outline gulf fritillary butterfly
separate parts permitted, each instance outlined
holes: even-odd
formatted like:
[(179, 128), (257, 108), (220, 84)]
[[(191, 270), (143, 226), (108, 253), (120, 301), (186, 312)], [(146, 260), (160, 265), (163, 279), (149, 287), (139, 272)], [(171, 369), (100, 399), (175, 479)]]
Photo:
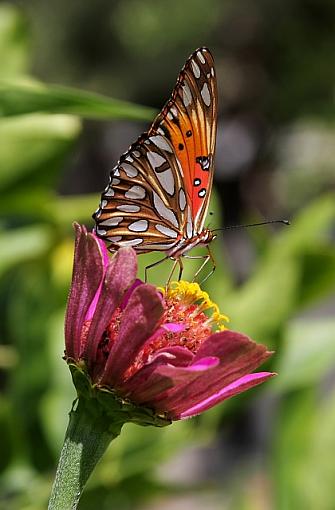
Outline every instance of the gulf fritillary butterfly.
[(92, 217), (96, 220), (95, 232), (101, 238), (110, 243), (109, 250), (114, 251), (123, 246), (131, 246), (139, 253), (158, 251), (166, 253), (164, 259), (171, 258), (175, 261), (171, 274), (178, 263), (181, 275), (183, 266), (181, 257), (192, 248), (200, 244), (205, 245), (208, 251), (203, 263), (196, 274), (197, 276), (208, 260), (213, 259), (208, 246), (215, 234), (203, 226), (209, 204), (213, 178), (213, 163), (215, 150), (217, 123), (217, 88), (213, 58), (208, 48), (199, 48), (190, 57), (181, 71), (171, 97), (154, 121), (148, 132), (141, 135), (121, 157), (118, 163), (111, 171), (109, 183), (103, 192), (99, 207)]

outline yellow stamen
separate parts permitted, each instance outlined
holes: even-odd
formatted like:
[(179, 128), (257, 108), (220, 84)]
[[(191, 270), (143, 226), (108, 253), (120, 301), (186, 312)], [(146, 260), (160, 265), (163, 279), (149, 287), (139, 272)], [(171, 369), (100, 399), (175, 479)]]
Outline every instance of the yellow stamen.
[(209, 323), (215, 323), (219, 330), (225, 329), (223, 322), (229, 322), (229, 318), (225, 315), (221, 314), (218, 305), (211, 300), (207, 292), (201, 290), (199, 284), (194, 282), (190, 283), (186, 281), (175, 281), (171, 283), (165, 292), (165, 289), (160, 289), (167, 300), (175, 300), (186, 305), (197, 304), (198, 308), (198, 311), (206, 311), (211, 310), (211, 315), (209, 318)]

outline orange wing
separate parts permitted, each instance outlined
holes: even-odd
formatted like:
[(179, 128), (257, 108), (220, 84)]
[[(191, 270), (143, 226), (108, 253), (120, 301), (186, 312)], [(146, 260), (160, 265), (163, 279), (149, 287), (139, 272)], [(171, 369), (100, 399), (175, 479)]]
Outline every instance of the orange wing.
[(183, 169), (184, 175), (184, 182), (193, 221), (195, 234), (202, 231), (209, 203), (213, 177), (213, 163), (215, 151), (217, 124), (217, 88), (213, 58), (208, 48), (200, 48), (193, 53), (186, 63), (180, 74), (172, 96), (154, 122), (148, 134), (156, 132), (163, 134), (170, 140)]
[(213, 162), (215, 147), (216, 127), (217, 91), (212, 55), (205, 47), (195, 51), (188, 60), (181, 72), (171, 98), (153, 123), (148, 133), (144, 133), (128, 150), (121, 158), (111, 173), (109, 183), (102, 194), (100, 206), (93, 216), (96, 222), (96, 232), (98, 236), (110, 242), (113, 250), (121, 246), (132, 246), (140, 252), (155, 250), (167, 251), (175, 246), (183, 239), (192, 238), (202, 231), (210, 196), (213, 176)]

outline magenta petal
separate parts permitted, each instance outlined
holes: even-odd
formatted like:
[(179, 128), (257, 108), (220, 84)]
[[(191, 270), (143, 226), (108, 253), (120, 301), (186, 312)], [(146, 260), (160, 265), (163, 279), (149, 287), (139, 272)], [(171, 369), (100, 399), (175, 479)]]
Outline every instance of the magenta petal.
[(167, 355), (169, 359), (168, 363), (174, 366), (186, 366), (190, 365), (194, 358), (194, 354), (188, 349), (184, 347), (176, 345), (177, 346), (166, 347), (159, 350), (154, 353), (151, 358), (150, 362), (154, 361), (157, 357), (163, 354)]
[[(98, 244), (101, 252), (103, 264), (104, 272), (103, 270), (103, 274), (104, 276), (107, 269), (109, 261), (109, 258), (108, 251), (105, 244), (101, 239), (96, 236), (94, 232), (92, 234), (94, 238)], [(94, 314), (98, 300), (100, 295), (103, 282), (102, 278), (101, 281), (100, 285), (90, 306), (86, 315), (85, 320), (91, 320)]]
[[(219, 362), (219, 358), (209, 357), (201, 360), (188, 366), (174, 366), (171, 364), (167, 364), (158, 366), (143, 385), (135, 390), (134, 393), (137, 402), (141, 403), (145, 403), (149, 405), (153, 402), (157, 402), (162, 400), (165, 394), (164, 392), (170, 388), (174, 389), (176, 387), (190, 383), (199, 376), (199, 372), (203, 374), (215, 368)], [(164, 406), (160, 406), (160, 410), (162, 410)]]
[(154, 286), (148, 284), (144, 284), (137, 287), (132, 294), (123, 313), (118, 338), (112, 347), (107, 360), (102, 378), (101, 383), (111, 386), (118, 386), (121, 382), (122, 376), (134, 361), (139, 351), (159, 325), (162, 319), (164, 311), (162, 299)]
[(65, 333), (66, 355), (70, 358), (77, 359), (80, 354), (80, 349), (81, 333), (84, 321), (91, 303), (93, 301), (103, 277), (104, 269), (103, 256), (100, 245), (92, 234), (87, 233), (86, 228), (74, 222), (75, 233), (76, 233), (72, 282), (67, 307), (65, 321)]
[(159, 369), (157, 373), (162, 376), (171, 377), (176, 383), (181, 379), (188, 379), (190, 374), (198, 372), (202, 372), (212, 368), (217, 367), (219, 363), (219, 359), (215, 357), (207, 357), (200, 360), (195, 361), (189, 366), (176, 369), (171, 366), (164, 366)]
[(178, 333), (185, 330), (186, 329), (186, 325), (181, 323), (166, 323), (162, 325), (162, 329), (166, 331), (177, 333)]
[(99, 245), (101, 253), (102, 253), (104, 267), (107, 269), (109, 262), (109, 253), (105, 244), (105, 242), (96, 235), (95, 232), (92, 232), (93, 237), (94, 237)]
[(224, 331), (210, 336), (199, 350), (195, 357), (195, 362), (200, 355), (207, 355), (218, 356), (221, 364), (205, 375), (199, 373), (198, 377), (191, 382), (183, 384), (169, 390), (159, 402), (154, 405), (160, 410), (165, 409), (180, 413), (206, 399), (228, 385), (256, 369), (262, 363), (272, 354), (263, 345), (255, 343), (246, 336), (236, 332), (230, 331)]
[(83, 356), (89, 366), (93, 364), (96, 358), (97, 347), (112, 317), (113, 312), (121, 303), (125, 293), (135, 280), (137, 269), (137, 260), (135, 251), (131, 248), (120, 248), (110, 261), (106, 271), (96, 309), (89, 328), (86, 341), (84, 348)]
[[(155, 394), (156, 392), (160, 392), (172, 386), (173, 382), (167, 378), (159, 378), (158, 385), (155, 386), (154, 382), (151, 378), (151, 376), (157, 368), (159, 366), (169, 364), (176, 366), (186, 366), (190, 364), (194, 356), (189, 350), (179, 346), (165, 348), (158, 351), (152, 356), (152, 359), (123, 384), (121, 389), (124, 396), (128, 396), (135, 401), (139, 402), (143, 400), (148, 389)], [(163, 379), (164, 379), (163, 384), (161, 384)]]
[(124, 296), (123, 300), (121, 304), (121, 309), (123, 310), (125, 309), (131, 295), (135, 289), (139, 286), (144, 284), (144, 282), (142, 280), (138, 279), (136, 279), (129, 289), (127, 291)]
[(166, 333), (167, 332), (180, 332), (184, 330), (185, 326), (181, 324), (167, 323), (165, 323), (158, 328), (148, 340), (150, 342), (151, 342), (160, 336)]
[(242, 377), (211, 396), (192, 407), (179, 414), (174, 416), (174, 419), (182, 419), (191, 417), (197, 415), (206, 410), (223, 401), (262, 383), (263, 382), (276, 375), (275, 373), (263, 372), (259, 372)]

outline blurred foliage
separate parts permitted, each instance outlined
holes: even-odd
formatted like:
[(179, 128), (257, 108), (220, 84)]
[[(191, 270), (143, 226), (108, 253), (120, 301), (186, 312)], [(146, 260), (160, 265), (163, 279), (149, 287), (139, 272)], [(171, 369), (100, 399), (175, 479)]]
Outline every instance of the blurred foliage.
[[(90, 481), (80, 508), (116, 509), (145, 508), (191, 492), (202, 505), (204, 494), (217, 494), (209, 507), (234, 510), (273, 509), (333, 509), (335, 398), (335, 321), (328, 307), (333, 304), (335, 280), (334, 216), (334, 73), (333, 22), (335, 18), (335, 6), (330, 0), (281, 2), (208, 2), (137, 2), (130, 0), (111, 3), (101, 0), (94, 4), (60, 2), (54, 20), (44, 23), (47, 5), (43, 2), (0, 4), (0, 245), (0, 329), (1, 333), (0, 360), (2, 394), (0, 398), (0, 510), (37, 510), (45, 508), (74, 393), (67, 368), (63, 361), (63, 319), (72, 266), (73, 236), (71, 225), (73, 219), (91, 225), (90, 215), (97, 205), (98, 194), (64, 195), (58, 193), (82, 141), (85, 118), (151, 120), (156, 110), (97, 94), (106, 92), (104, 83), (95, 81), (95, 72), (106, 64), (106, 32), (116, 49), (111, 81), (115, 97), (123, 95), (123, 81), (127, 83), (128, 99), (157, 105), (153, 87), (162, 87), (167, 80), (163, 69), (175, 74), (178, 57), (203, 42), (216, 44), (219, 80), (223, 77), (223, 95), (233, 112), (238, 98), (245, 111), (258, 107), (272, 122), (275, 144), (269, 144), (278, 159), (270, 179), (283, 214), (293, 215), (292, 227), (274, 230), (270, 227), (241, 233), (253, 255), (249, 263), (249, 276), (236, 283), (236, 267), (227, 247), (233, 242), (228, 230), (212, 244), (218, 269), (205, 286), (222, 311), (231, 317), (231, 327), (242, 331), (277, 351), (268, 366), (280, 374), (274, 381), (211, 410), (199, 418), (157, 430), (129, 425), (109, 450)], [(192, 451), (200, 451), (211, 443), (214, 454), (199, 461), (200, 482), (177, 476), (166, 476), (168, 463)], [(91, 93), (79, 87), (78, 82), (90, 83), (80, 65), (67, 75), (63, 69), (78, 58), (68, 40), (78, 38), (81, 30), (90, 25), (93, 47), (80, 56), (92, 67)], [(35, 60), (52, 80), (62, 68), (65, 86), (47, 84), (30, 73), (38, 50), (32, 27), (40, 20), (42, 46), (56, 58)], [(219, 185), (211, 203), (211, 228), (222, 226), (222, 190)], [(242, 93), (240, 80), (247, 61), (251, 77), (255, 78), (254, 69), (262, 67), (262, 80), (249, 79), (247, 93)], [(162, 285), (170, 270), (168, 263), (149, 273), (151, 281)], [(244, 221), (257, 221), (260, 214), (255, 207), (244, 210)], [(59, 28), (70, 52), (62, 52), (54, 42)], [(199, 263), (188, 260), (184, 277), (190, 280)], [(141, 259), (139, 275), (157, 256), (151, 254)], [(151, 73), (153, 62), (163, 51), (167, 58), (156, 61), (156, 74)], [(270, 156), (261, 151), (260, 168), (264, 167)], [(204, 476), (212, 472), (210, 485)]]

